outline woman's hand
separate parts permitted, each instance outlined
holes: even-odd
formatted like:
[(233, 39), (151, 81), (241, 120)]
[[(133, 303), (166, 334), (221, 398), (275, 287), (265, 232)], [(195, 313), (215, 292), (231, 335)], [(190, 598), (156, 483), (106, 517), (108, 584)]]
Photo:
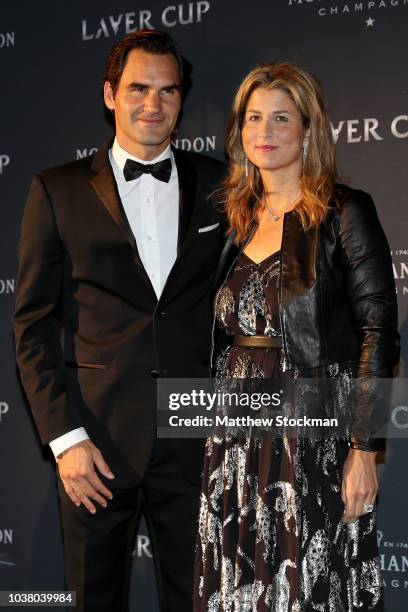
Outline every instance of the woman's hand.
[(342, 519), (343, 523), (350, 523), (356, 521), (358, 517), (366, 513), (364, 509), (364, 505), (374, 504), (378, 489), (378, 483), (375, 460), (375, 453), (354, 449), (350, 450), (344, 465), (342, 488), (342, 499), (345, 505), (345, 510)]

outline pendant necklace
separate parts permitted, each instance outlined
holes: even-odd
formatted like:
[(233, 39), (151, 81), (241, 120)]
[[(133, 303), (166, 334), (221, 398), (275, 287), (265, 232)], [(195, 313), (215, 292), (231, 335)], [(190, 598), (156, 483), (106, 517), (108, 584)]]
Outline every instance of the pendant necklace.
[(283, 215), (288, 210), (289, 210), (300, 197), (301, 194), (298, 194), (291, 202), (287, 207), (285, 207), (281, 213), (277, 215), (272, 213), (267, 203), (267, 202), (266, 198), (263, 199), (264, 203), (264, 206), (269, 214), (272, 220), (272, 221), (277, 222)]

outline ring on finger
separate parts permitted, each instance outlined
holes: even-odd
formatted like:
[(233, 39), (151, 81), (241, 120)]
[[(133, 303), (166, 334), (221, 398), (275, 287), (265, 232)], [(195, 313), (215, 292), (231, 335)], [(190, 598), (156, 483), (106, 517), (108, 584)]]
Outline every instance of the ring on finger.
[(363, 503), (363, 509), (365, 514), (371, 513), (373, 511), (374, 507), (374, 505), (373, 504), (369, 504)]

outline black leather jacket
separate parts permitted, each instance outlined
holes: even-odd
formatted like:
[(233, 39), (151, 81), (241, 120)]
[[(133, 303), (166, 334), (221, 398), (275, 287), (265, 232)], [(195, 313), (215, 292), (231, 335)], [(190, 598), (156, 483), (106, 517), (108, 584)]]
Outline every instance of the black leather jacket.
[[(287, 369), (303, 369), (344, 362), (355, 362), (355, 376), (373, 381), (380, 378), (391, 378), (399, 357), (399, 335), (397, 331), (397, 301), (389, 246), (376, 212), (374, 204), (369, 194), (343, 185), (336, 185), (335, 198), (337, 205), (333, 207), (320, 227), (306, 232), (302, 230), (298, 216), (293, 211), (285, 214), (282, 240), (279, 294), (280, 316), (284, 356)], [(352, 430), (354, 447), (366, 450), (379, 450), (382, 441), (370, 436), (376, 418), (368, 394), (361, 393), (355, 400)], [(222, 253), (215, 277), (215, 289), (222, 286), (239, 254), (245, 247), (247, 240), (240, 248), (233, 244), (234, 235), (230, 235)], [(214, 325), (212, 358), (228, 340)]]

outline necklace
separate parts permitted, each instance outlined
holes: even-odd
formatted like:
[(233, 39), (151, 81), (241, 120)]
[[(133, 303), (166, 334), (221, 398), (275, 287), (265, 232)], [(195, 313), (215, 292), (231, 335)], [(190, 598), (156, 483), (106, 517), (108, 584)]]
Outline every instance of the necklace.
[(266, 198), (263, 198), (264, 206), (269, 214), (272, 220), (272, 221), (277, 222), (283, 215), (286, 212), (290, 209), (299, 198), (301, 194), (298, 194), (290, 203), (290, 204), (285, 207), (279, 215), (273, 214), (268, 205)]

